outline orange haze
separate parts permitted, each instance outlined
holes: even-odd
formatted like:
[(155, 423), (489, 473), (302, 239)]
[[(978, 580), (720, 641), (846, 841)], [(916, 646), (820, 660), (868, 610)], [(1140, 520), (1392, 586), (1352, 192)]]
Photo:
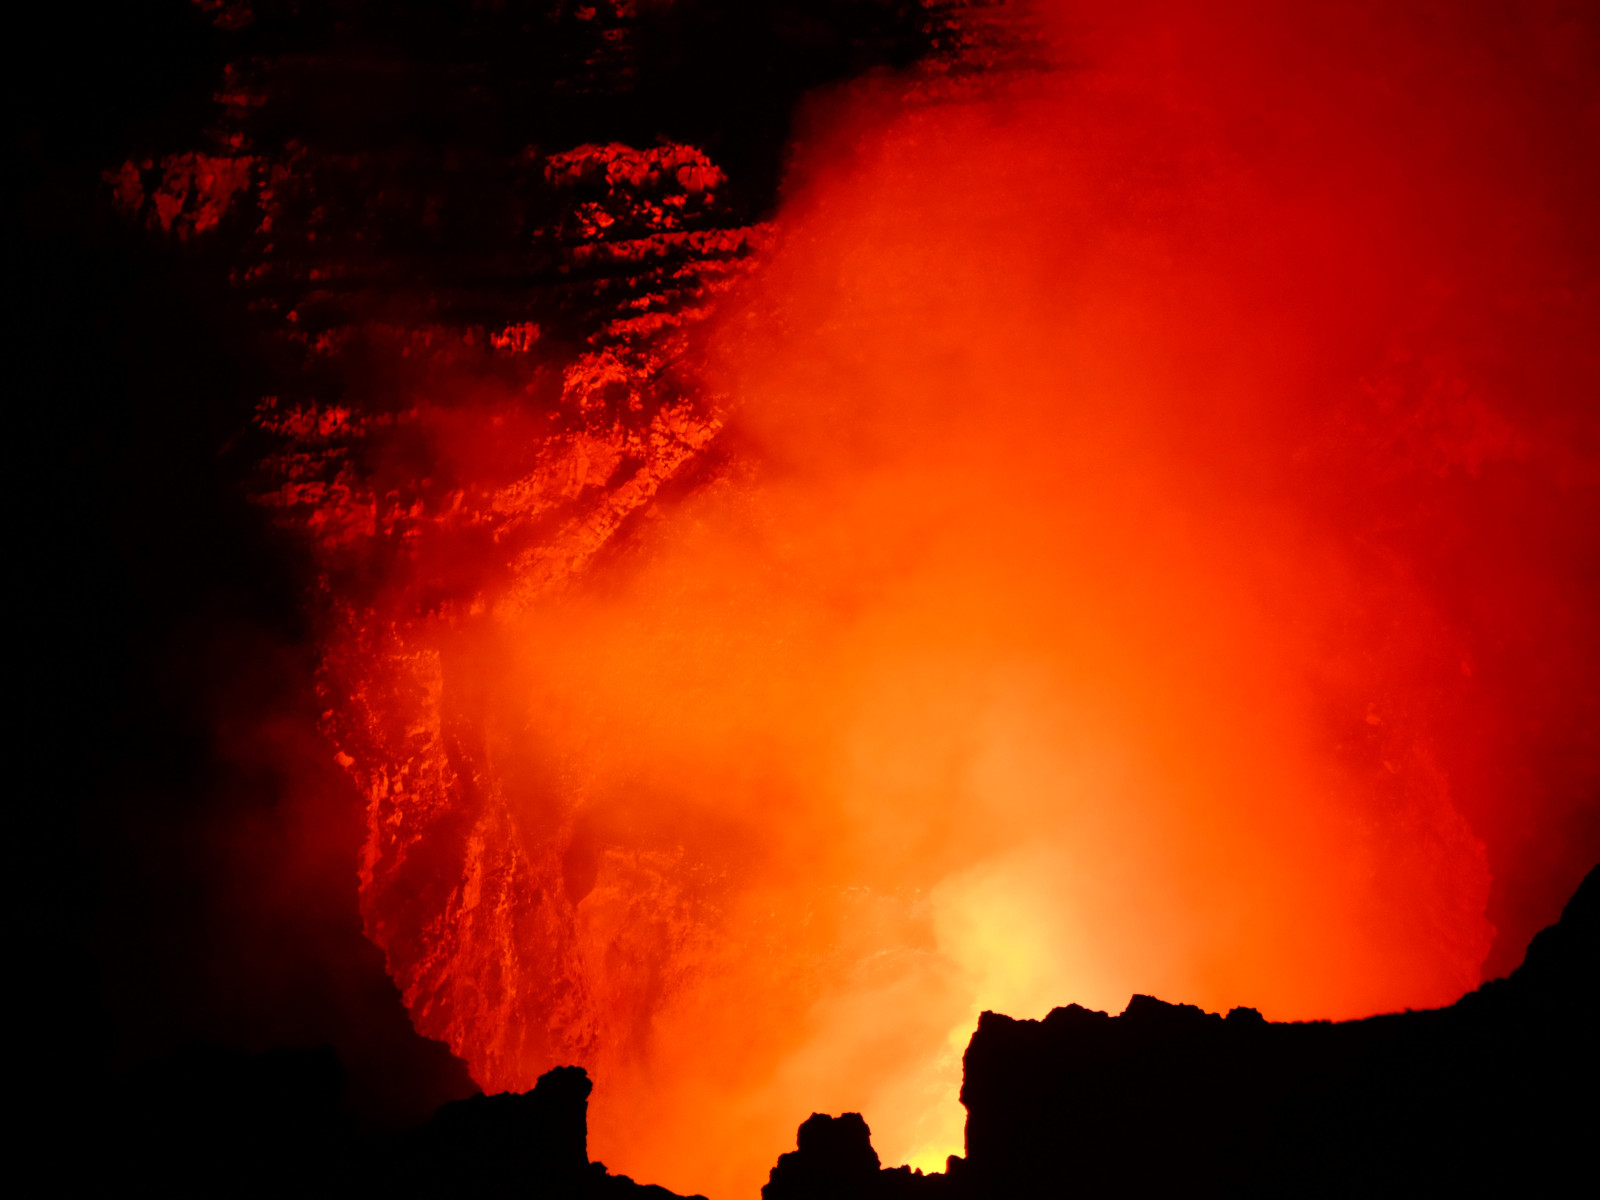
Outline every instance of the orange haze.
[[(463, 914), (516, 904), (488, 866), (496, 838), (565, 881), (497, 942), (462, 922), (419, 950), (446, 959), (450, 1005), (408, 993), (419, 1029), (450, 1041), (486, 1089), (525, 1088), (578, 1044), (595, 1077), (591, 1149), (614, 1169), (721, 1200), (752, 1196), (809, 1112), (861, 1110), (885, 1160), (936, 1168), (961, 1147), (960, 1054), (983, 1008), (1031, 1018), (1071, 1001), (1119, 1012), (1135, 990), (1220, 1010), (1248, 1003), (1274, 1019), (1337, 1018), (1447, 1003), (1477, 984), (1491, 945), (1491, 867), (1528, 862), (1591, 809), (1596, 786), (1596, 417), (1594, 28), (1525, 6), (1355, 4), (1047, 7), (1043, 33), (1061, 64), (971, 100), (922, 103), (904, 80), (882, 79), (815, 101), (804, 115), (772, 251), (744, 289), (726, 300), (694, 368), (720, 412), (719, 467), (568, 588), (528, 604), (490, 590), (474, 618), (442, 618), (410, 635), (442, 663), (421, 686), (464, 696), (479, 792), (500, 806), (463, 834), (464, 872), (423, 883), (458, 890)], [(367, 895), (368, 934), (395, 955), (382, 903)]]

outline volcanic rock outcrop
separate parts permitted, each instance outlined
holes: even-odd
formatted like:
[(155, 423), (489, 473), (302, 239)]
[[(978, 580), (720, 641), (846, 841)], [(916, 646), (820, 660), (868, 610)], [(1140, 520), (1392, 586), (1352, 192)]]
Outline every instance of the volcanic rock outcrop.
[[(1600, 969), (1600, 869), (1584, 880), (1557, 924), (1537, 935), (1521, 968), (1442, 1009), (1391, 1014), (1350, 1022), (1271, 1023), (1247, 1007), (1223, 1015), (1136, 995), (1119, 1017), (1069, 1004), (1036, 1022), (985, 1012), (965, 1055), (966, 1152), (939, 1175), (881, 1166), (861, 1114), (813, 1115), (799, 1127), (797, 1149), (779, 1156), (762, 1200), (901, 1200), (910, 1196), (973, 1199), (1043, 1195), (1292, 1195), (1413, 1194), (1498, 1187), (1514, 1194), (1553, 1194), (1557, 1184), (1592, 1177)], [(326, 1050), (247, 1055), (190, 1050), (132, 1075), (102, 1119), (109, 1138), (97, 1162), (104, 1179), (183, 1193), (486, 1197), (528, 1194), (556, 1197), (669, 1199), (674, 1193), (609, 1173), (587, 1154), (588, 1075), (578, 1067), (555, 1068), (531, 1090), (450, 1102), (418, 1129), (396, 1134), (357, 1135), (339, 1113), (339, 1062)]]
[(589, 1200), (667, 1200), (676, 1194), (655, 1185), (640, 1185), (625, 1176), (607, 1174), (604, 1164), (588, 1161), (586, 1109), (592, 1085), (581, 1067), (559, 1067), (543, 1075), (531, 1092), (482, 1095), (444, 1105), (422, 1129), (399, 1141), (395, 1155), (374, 1154), (367, 1177), (387, 1176), (384, 1194), (438, 1197), (469, 1197), (526, 1194)]
[(907, 1167), (883, 1168), (871, 1144), (869, 1128), (860, 1113), (845, 1113), (838, 1117), (815, 1113), (799, 1127), (796, 1150), (781, 1155), (762, 1191), (763, 1200), (803, 1200), (825, 1196), (841, 1200), (865, 1200), (869, 1197), (891, 1200), (913, 1196), (950, 1194), (949, 1180), (942, 1176), (926, 1176)]
[(944, 1177), (865, 1168), (871, 1149), (861, 1118), (814, 1116), (801, 1126), (798, 1151), (782, 1156), (763, 1195), (769, 1200), (930, 1195), (982, 1198), (1042, 1195), (1266, 1195), (1433, 1194), (1496, 1187), (1513, 1194), (1552, 1194), (1558, 1183), (1594, 1177), (1593, 1140), (1600, 1114), (1593, 1086), (1600, 1055), (1600, 870), (1599, 866), (1585, 878), (1557, 924), (1537, 934), (1521, 967), (1438, 1010), (1404, 1012), (1345, 1022), (1272, 1023), (1247, 1007), (1221, 1015), (1136, 994), (1119, 1017), (1069, 1004), (1037, 1022), (984, 1012), (965, 1056), (962, 1101), (968, 1111), (965, 1157), (952, 1157)]
[(439, 1197), (489, 1197), (528, 1194), (574, 1200), (669, 1200), (675, 1193), (613, 1174), (587, 1155), (587, 1105), (593, 1085), (581, 1067), (560, 1067), (546, 1073), (529, 1092), (479, 1095), (445, 1104), (422, 1126), (400, 1133), (357, 1133), (341, 1105), (345, 1073), (332, 1049), (280, 1050), (254, 1055), (207, 1047), (189, 1047), (131, 1073), (100, 1117), (106, 1143), (89, 1165), (93, 1180), (110, 1188), (138, 1185), (175, 1195), (351, 1195)]

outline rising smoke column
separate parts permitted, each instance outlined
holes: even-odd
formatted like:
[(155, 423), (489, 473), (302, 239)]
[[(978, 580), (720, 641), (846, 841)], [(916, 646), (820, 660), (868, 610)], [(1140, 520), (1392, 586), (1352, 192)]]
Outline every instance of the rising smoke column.
[[(906, 81), (883, 81), (817, 100), (796, 149), (773, 248), (749, 283), (723, 301), (693, 365), (696, 398), (653, 418), (649, 449), (704, 462), (561, 588), (545, 588), (549, 555), (482, 570), (495, 548), (463, 540), (477, 595), (397, 630), (357, 624), (329, 644), (330, 678), (363, 681), (340, 701), (341, 746), (372, 799), (363, 910), (423, 1032), (448, 1039), (487, 1089), (524, 1088), (556, 1062), (578, 1059), (595, 1072), (594, 1151), (615, 1169), (716, 1196), (750, 1194), (808, 1112), (862, 1110), (885, 1159), (935, 1166), (960, 1147), (959, 1053), (982, 1007), (1033, 1017), (1070, 1000), (1118, 1011), (1134, 990), (1219, 1008), (1251, 1003), (1274, 1019), (1344, 1017), (1448, 1002), (1476, 983), (1493, 944), (1492, 881), (1554, 865), (1575, 879), (1595, 850), (1595, 317), (1593, 28), (1555, 9), (1528, 17), (1493, 6), (1142, 7), (1110, 16), (1064, 3), (1042, 11), (1059, 64), (974, 101), (920, 104)], [(461, 476), (538, 429), (488, 404), (455, 420), (437, 450)]]

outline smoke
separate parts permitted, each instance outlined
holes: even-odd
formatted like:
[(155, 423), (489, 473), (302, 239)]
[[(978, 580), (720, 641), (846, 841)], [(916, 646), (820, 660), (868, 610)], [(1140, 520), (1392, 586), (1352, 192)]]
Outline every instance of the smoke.
[[(771, 258), (718, 316), (701, 372), (722, 410), (722, 469), (564, 593), (442, 632), (445, 687), (467, 693), (483, 767), (529, 860), (559, 840), (576, 988), (593, 1045), (592, 1151), (616, 1170), (717, 1196), (750, 1194), (810, 1111), (863, 1111), (885, 1160), (937, 1167), (961, 1148), (960, 1053), (983, 1008), (1034, 1018), (1068, 1001), (1118, 1011), (1136, 990), (1217, 1010), (1248, 1003), (1274, 1019), (1342, 1018), (1447, 1003), (1478, 983), (1501, 921), (1520, 921), (1500, 967), (1513, 966), (1541, 904), (1577, 879), (1596, 852), (1596, 304), (1595, 29), (1577, 8), (1480, 5), (1120, 5), (1114, 14), (1063, 3), (1041, 10), (1059, 64), (974, 101), (921, 104), (888, 79), (817, 99), (802, 126)], [(447, 1033), (486, 1087), (528, 1086), (551, 1062), (460, 1001)], [(494, 960), (455, 958), (461, 987), (522, 996), (536, 1025), (575, 1021), (532, 976), (558, 968), (508, 949)], [(505, 903), (474, 866), (463, 905)]]

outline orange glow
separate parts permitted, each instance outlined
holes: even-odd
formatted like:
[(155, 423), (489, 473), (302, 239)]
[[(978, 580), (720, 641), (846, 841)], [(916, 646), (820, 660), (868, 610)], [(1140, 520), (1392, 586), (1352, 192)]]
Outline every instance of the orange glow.
[[(1135, 990), (1218, 1010), (1249, 1003), (1273, 1019), (1340, 1018), (1447, 1003), (1476, 984), (1491, 943), (1489, 843), (1516, 849), (1560, 826), (1600, 780), (1590, 748), (1536, 775), (1525, 765), (1554, 741), (1593, 747), (1596, 530), (1594, 292), (1569, 162), (1529, 133), (1565, 102), (1562, 47), (1478, 13), (1434, 22), (1377, 5), (1149, 7), (1091, 21), (1072, 4), (1045, 13), (1066, 65), (967, 102), (913, 103), (902, 81), (880, 81), (817, 101), (809, 111), (771, 249), (745, 288), (725, 297), (692, 367), (705, 392), (706, 471), (563, 585), (466, 537), (441, 569), (471, 580), (471, 602), (398, 623), (360, 619), (328, 646), (344, 755), (371, 798), (363, 909), (421, 1032), (448, 1040), (486, 1090), (523, 1089), (558, 1062), (592, 1071), (591, 1151), (615, 1170), (719, 1200), (753, 1194), (811, 1111), (862, 1111), (884, 1161), (936, 1168), (961, 1147), (960, 1054), (982, 1008), (1033, 1018), (1070, 1001), (1119, 1012)], [(460, 409), (438, 447), (463, 478), (535, 428), (490, 401)]]

